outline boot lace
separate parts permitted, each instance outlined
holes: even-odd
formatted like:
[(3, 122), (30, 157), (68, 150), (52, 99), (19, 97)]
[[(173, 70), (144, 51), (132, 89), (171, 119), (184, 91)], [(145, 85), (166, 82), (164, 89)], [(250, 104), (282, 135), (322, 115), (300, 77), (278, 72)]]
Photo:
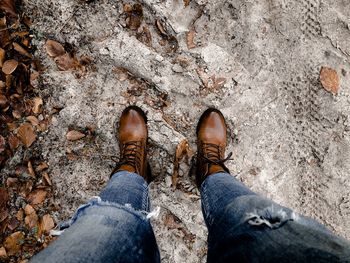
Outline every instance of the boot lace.
[(141, 153), (142, 143), (139, 141), (132, 141), (124, 143), (121, 147), (122, 151), (121, 156), (119, 160), (114, 159), (114, 160), (117, 164), (116, 168), (113, 170), (117, 170), (122, 165), (129, 165), (135, 168), (136, 172), (138, 173), (140, 172), (141, 162)]
[(208, 143), (203, 143), (202, 147), (203, 151), (203, 159), (204, 159), (210, 164), (214, 164), (219, 165), (225, 167), (224, 164), (226, 161), (231, 160), (232, 152), (230, 152), (226, 158), (221, 159), (221, 152), (223, 152), (223, 151), (222, 147), (216, 144)]

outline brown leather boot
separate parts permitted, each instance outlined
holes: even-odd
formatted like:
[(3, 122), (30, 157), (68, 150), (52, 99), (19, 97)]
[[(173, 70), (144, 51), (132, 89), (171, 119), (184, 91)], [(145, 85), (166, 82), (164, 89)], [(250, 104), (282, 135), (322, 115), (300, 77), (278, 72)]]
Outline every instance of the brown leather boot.
[(226, 131), (226, 125), (224, 117), (220, 111), (213, 108), (209, 108), (201, 116), (197, 126), (197, 151), (196, 174), (196, 182), (199, 189), (202, 183), (209, 175), (220, 172), (225, 172), (229, 173), (228, 168), (223, 164), (231, 157), (232, 153), (226, 158), (225, 157), (226, 140), (227, 136)]
[(139, 107), (135, 106), (128, 106), (122, 113), (119, 121), (119, 125), (118, 134), (119, 134), (120, 160), (117, 165), (112, 174), (119, 171), (126, 171), (136, 173), (143, 177), (148, 181), (151, 179), (149, 167), (146, 160), (146, 146), (148, 134), (147, 125), (147, 119), (145, 114)]

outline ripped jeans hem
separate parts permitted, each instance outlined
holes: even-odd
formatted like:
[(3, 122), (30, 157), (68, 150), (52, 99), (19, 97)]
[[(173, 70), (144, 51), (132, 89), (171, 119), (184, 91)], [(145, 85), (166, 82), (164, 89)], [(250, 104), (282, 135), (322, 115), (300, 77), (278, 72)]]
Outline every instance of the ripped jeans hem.
[(63, 222), (58, 225), (58, 230), (52, 230), (51, 233), (52, 236), (60, 235), (64, 230), (68, 228), (76, 222), (78, 218), (82, 215), (83, 211), (89, 207), (96, 206), (105, 206), (114, 207), (114, 208), (123, 210), (132, 214), (142, 219), (143, 220), (148, 220), (153, 217), (158, 217), (160, 211), (160, 207), (156, 207), (153, 211), (149, 212), (142, 210), (136, 210), (129, 204), (122, 205), (120, 204), (107, 201), (102, 201), (102, 200), (99, 196), (95, 196), (89, 200), (89, 202), (79, 207), (78, 208), (70, 220)]

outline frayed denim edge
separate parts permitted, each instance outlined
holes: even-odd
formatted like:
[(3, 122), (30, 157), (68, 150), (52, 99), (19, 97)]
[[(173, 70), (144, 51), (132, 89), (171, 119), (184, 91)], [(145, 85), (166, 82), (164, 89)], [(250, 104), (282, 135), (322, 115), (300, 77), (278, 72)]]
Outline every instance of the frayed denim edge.
[(76, 222), (76, 221), (80, 216), (85, 209), (92, 206), (109, 206), (114, 207), (118, 209), (121, 209), (141, 218), (143, 220), (148, 220), (153, 217), (153, 218), (157, 218), (159, 215), (160, 211), (160, 207), (156, 207), (155, 209), (150, 212), (141, 210), (135, 210), (131, 205), (131, 204), (120, 205), (120, 204), (107, 201), (102, 201), (102, 199), (98, 196), (93, 196), (88, 203), (80, 206), (78, 208), (70, 220), (63, 222), (62, 223), (58, 225), (58, 229), (52, 230), (50, 231), (50, 235), (54, 236), (58, 236), (62, 234), (64, 231), (66, 229)]

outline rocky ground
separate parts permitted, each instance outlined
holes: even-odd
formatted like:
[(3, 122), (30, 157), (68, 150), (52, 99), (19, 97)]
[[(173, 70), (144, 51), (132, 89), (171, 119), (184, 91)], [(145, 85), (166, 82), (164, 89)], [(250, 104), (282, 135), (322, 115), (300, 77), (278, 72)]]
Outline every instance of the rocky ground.
[[(111, 159), (119, 154), (113, 126), (126, 104), (135, 104), (147, 111), (150, 133), (149, 157), (155, 179), (150, 185), (152, 204), (161, 208), (161, 214), (152, 222), (164, 262), (205, 262), (207, 233), (200, 208), (200, 199), (192, 177), (188, 175), (190, 158), (195, 150), (195, 126), (201, 113), (210, 105), (219, 108), (227, 118), (230, 137), (228, 151), (233, 151), (233, 160), (227, 164), (231, 172), (253, 190), (301, 213), (313, 217), (341, 236), (350, 238), (350, 130), (349, 126), (350, 98), (350, 2), (343, 0), (263, 0), (259, 1), (237, 0), (218, 1), (196, 0), (169, 0), (130, 2), (107, 0), (60, 0), (24, 0), (24, 11), (32, 20), (33, 42), (37, 47), (35, 54), (44, 67), (37, 84), (47, 112), (55, 110), (48, 131), (38, 137), (34, 145), (49, 164), (49, 175), (53, 184), (55, 201), (61, 208), (52, 214), (56, 222), (69, 218), (77, 207), (99, 192), (106, 183), (114, 163)], [(62, 43), (66, 51), (75, 57), (78, 65), (65, 70), (59, 69), (53, 58), (48, 55), (46, 45), (48, 39)], [(340, 87), (332, 92), (326, 90), (319, 79), (322, 66), (334, 69), (340, 81)], [(67, 140), (66, 134), (72, 129), (90, 135), (75, 141)], [(187, 140), (189, 147), (178, 147), (179, 170), (175, 161), (177, 145), (185, 145)], [(11, 173), (11, 163), (3, 173)], [(22, 149), (16, 156), (26, 153)], [(185, 157), (179, 158), (182, 149)]]

